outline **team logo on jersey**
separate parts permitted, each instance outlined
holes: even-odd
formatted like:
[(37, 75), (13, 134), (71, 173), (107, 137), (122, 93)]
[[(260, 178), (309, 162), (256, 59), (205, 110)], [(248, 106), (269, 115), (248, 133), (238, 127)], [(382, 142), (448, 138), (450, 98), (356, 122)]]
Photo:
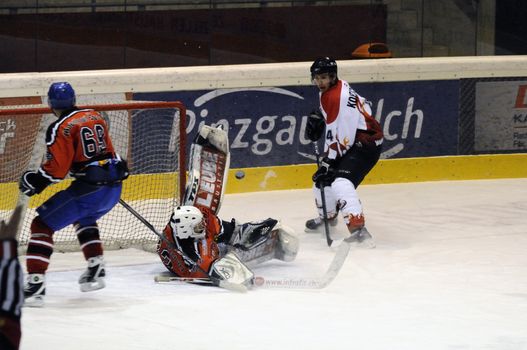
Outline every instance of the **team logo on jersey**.
[(347, 201), (342, 199), (337, 201), (337, 206), (338, 210), (341, 210), (346, 207), (347, 203)]

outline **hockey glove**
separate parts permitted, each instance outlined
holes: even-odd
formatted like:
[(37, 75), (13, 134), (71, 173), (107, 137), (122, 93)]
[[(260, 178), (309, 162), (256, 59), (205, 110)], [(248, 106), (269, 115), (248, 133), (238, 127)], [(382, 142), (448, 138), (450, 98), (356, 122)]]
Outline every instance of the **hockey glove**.
[(19, 188), (21, 192), (30, 197), (34, 195), (34, 194), (38, 194), (42, 192), (51, 182), (51, 181), (47, 179), (43, 176), (37, 171), (25, 171), (19, 181)]
[(324, 117), (323, 116), (319, 109), (317, 109), (312, 111), (308, 117), (305, 132), (305, 138), (309, 139), (310, 141), (315, 142), (320, 139), (324, 131), (325, 125)]
[(335, 160), (324, 157), (321, 162), (317, 171), (313, 174), (312, 179), (317, 185), (322, 183), (325, 185), (331, 184), (335, 178), (336, 174), (336, 169), (334, 168)]

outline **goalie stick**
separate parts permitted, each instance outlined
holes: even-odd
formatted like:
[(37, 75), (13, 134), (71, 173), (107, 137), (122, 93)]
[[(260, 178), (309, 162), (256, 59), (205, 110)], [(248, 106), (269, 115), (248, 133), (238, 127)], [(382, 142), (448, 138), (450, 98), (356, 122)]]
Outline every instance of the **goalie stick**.
[(207, 278), (182, 277), (176, 276), (172, 274), (168, 273), (169, 274), (162, 273), (154, 276), (154, 281), (158, 283), (179, 283), (183, 284), (188, 283), (192, 284), (211, 285), (213, 284), (211, 280)]
[(248, 290), (244, 285), (240, 284), (233, 283), (220, 279), (211, 276), (204, 270), (193, 260), (189, 256), (179, 249), (176, 245), (171, 242), (163, 235), (156, 230), (156, 228), (134, 209), (122, 199), (119, 199), (119, 203), (148, 228), (162, 240), (171, 248), (175, 251), (184, 259), (190, 262), (201, 272), (208, 276), (212, 284), (217, 286), (223, 288), (233, 291), (241, 292), (245, 292)]
[[(345, 262), (350, 250), (353, 241), (351, 237), (348, 237), (339, 245), (335, 254), (325, 273), (319, 277), (294, 278), (268, 279), (260, 276), (255, 277), (253, 287), (255, 288), (272, 289), (322, 289), (328, 286), (335, 278)], [(206, 283), (206, 279), (193, 278), (191, 279), (178, 277), (165, 274), (160, 274), (155, 276), (155, 281), (159, 283), (199, 283), (197, 284)]]
[[(330, 236), (329, 224), (328, 221), (327, 210), (325, 194), (324, 185), (323, 183), (319, 183), (321, 195), (322, 205), (323, 214), (324, 218), (323, 221), (325, 230), (325, 234), (326, 240), (328, 247), (331, 247), (333, 241)], [(317, 141), (313, 142), (315, 152), (317, 167), (320, 168), (320, 155), (317, 142), (315, 142)]]

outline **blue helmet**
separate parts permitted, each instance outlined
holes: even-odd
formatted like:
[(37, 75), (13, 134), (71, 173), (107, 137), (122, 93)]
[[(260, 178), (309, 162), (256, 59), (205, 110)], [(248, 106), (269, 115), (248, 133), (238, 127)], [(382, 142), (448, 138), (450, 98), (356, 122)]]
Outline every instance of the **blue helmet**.
[(68, 82), (57, 82), (51, 84), (48, 93), (48, 103), (49, 107), (53, 109), (62, 110), (69, 109), (74, 107), (76, 103), (76, 99), (75, 92), (72, 87)]

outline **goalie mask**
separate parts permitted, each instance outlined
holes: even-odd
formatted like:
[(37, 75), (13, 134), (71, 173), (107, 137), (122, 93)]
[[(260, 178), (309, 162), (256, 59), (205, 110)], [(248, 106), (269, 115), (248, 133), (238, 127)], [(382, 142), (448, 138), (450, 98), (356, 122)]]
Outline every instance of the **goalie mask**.
[(175, 236), (181, 239), (192, 238), (199, 239), (204, 238), (206, 233), (205, 230), (204, 218), (202, 212), (197, 208), (193, 206), (180, 206), (175, 209), (170, 220), (170, 225)]

